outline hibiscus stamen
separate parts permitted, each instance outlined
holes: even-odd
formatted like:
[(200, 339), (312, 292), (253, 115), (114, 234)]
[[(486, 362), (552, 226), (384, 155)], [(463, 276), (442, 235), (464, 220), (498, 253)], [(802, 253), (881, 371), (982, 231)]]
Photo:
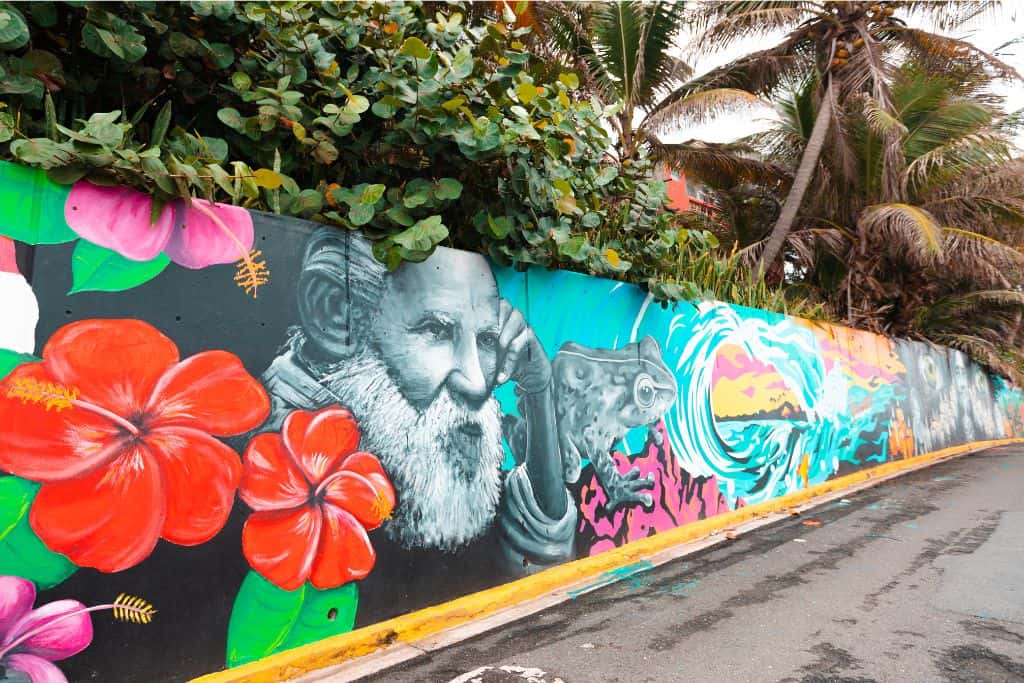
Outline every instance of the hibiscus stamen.
[(269, 281), (269, 270), (264, 261), (258, 259), (263, 253), (259, 250), (248, 250), (226, 224), (217, 216), (215, 212), (198, 201), (192, 201), (192, 207), (201, 212), (217, 225), (236, 245), (241, 256), (234, 279), (237, 285), (255, 298), (258, 287), (265, 284)]
[[(393, 510), (392, 504), (388, 497), (384, 495), (384, 491), (374, 488), (374, 494), (375, 498), (371, 506), (372, 513), (383, 520), (387, 520), (391, 518)], [(314, 500), (321, 500), (327, 488), (335, 481), (341, 478), (348, 471), (344, 470), (340, 470), (326, 478), (318, 485), (314, 492), (313, 497)]]
[(23, 643), (35, 636), (52, 628), (54, 624), (72, 617), (91, 612), (111, 610), (115, 619), (129, 623), (144, 624), (150, 623), (157, 612), (150, 603), (140, 598), (122, 593), (113, 603), (81, 608), (44, 622), (35, 628), (26, 632), (0, 651), (0, 659)]
[(389, 498), (385, 496), (382, 491), (378, 490), (375, 493), (375, 498), (371, 508), (372, 513), (381, 519), (386, 521), (391, 519), (393, 515), (393, 506)]
[(124, 418), (102, 407), (78, 398), (79, 393), (77, 389), (52, 382), (40, 380), (33, 377), (19, 377), (14, 379), (12, 385), (7, 392), (7, 397), (20, 399), (24, 404), (33, 403), (42, 404), (48, 412), (51, 408), (58, 412), (73, 406), (96, 414), (110, 420), (134, 436), (140, 436), (139, 427)]
[(264, 261), (255, 261), (262, 253), (260, 250), (254, 250), (249, 253), (249, 259), (244, 259), (237, 264), (237, 269), (234, 279), (236, 285), (244, 290), (247, 294), (251, 294), (256, 299), (256, 289), (269, 281), (269, 271)]

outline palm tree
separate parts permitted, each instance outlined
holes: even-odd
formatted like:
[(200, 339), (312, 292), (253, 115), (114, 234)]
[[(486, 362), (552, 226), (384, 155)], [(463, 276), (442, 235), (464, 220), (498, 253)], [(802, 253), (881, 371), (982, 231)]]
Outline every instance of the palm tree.
[[(842, 113), (850, 170), (835, 174), (837, 152), (828, 146), (821, 154), (813, 192), (808, 195), (786, 241), (792, 280), (814, 286), (849, 323), (888, 334), (928, 339), (964, 350), (988, 366), (1019, 379), (1024, 378), (1024, 355), (1020, 336), (1024, 297), (1024, 176), (1024, 164), (1011, 140), (1022, 124), (1019, 116), (1002, 114), (1001, 99), (989, 92), (990, 79), (982, 64), (965, 61), (940, 76), (913, 62), (896, 70), (887, 86), (888, 108), (866, 93), (846, 100)], [(818, 87), (811, 78), (782, 100), (779, 126), (745, 141), (782, 165), (807, 156), (812, 121), (818, 118), (810, 93)], [(757, 259), (767, 240), (747, 250), (748, 261)]]
[(735, 87), (682, 88), (693, 70), (673, 52), (678, 37), (688, 18), (682, 2), (557, 2), (535, 3), (532, 8), (542, 34), (538, 47), (547, 48), (550, 59), (579, 73), (588, 89), (605, 104), (620, 106), (610, 121), (616, 137), (615, 153), (621, 163), (634, 159), (643, 151), (650, 151), (656, 160), (701, 180), (778, 181), (787, 174), (780, 168), (749, 156), (732, 146), (699, 142), (666, 143), (660, 134), (675, 128), (679, 121), (697, 122), (727, 111), (768, 105), (748, 91)]
[[(850, 170), (851, 157), (844, 148), (846, 103), (853, 98), (867, 95), (878, 106), (878, 117), (895, 115), (887, 82), (893, 61), (910, 59), (938, 72), (958, 62), (985, 63), (1003, 77), (1020, 76), (998, 59), (961, 40), (911, 27), (895, 13), (905, 17), (920, 17), (936, 21), (942, 31), (954, 28), (999, 4), (991, 1), (954, 0), (940, 3), (915, 0), (892, 2), (879, 1), (857, 2), (814, 0), (748, 0), (705, 4), (697, 13), (697, 27), (704, 32), (699, 47), (709, 50), (742, 36), (770, 34), (784, 28), (790, 31), (780, 44), (741, 58), (690, 81), (665, 98), (665, 102), (684, 100), (689, 94), (723, 88), (738, 89), (770, 97), (798, 81), (814, 83), (813, 99), (816, 112), (790, 189), (758, 265), (761, 271), (774, 262), (794, 224), (825, 148), (832, 148), (839, 172)], [(662, 112), (655, 106), (650, 115), (657, 117)]]

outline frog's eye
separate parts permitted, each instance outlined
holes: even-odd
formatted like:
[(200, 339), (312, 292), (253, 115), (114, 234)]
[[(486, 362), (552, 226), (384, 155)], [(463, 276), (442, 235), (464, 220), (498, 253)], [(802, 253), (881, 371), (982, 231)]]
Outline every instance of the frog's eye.
[(654, 405), (657, 393), (655, 384), (651, 376), (644, 373), (637, 376), (633, 388), (634, 401), (640, 408), (645, 409), (651, 408)]

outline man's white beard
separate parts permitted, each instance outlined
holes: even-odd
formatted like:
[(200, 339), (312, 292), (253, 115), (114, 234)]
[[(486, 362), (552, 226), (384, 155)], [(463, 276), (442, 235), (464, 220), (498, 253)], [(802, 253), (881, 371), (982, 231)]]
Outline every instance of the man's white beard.
[[(500, 497), (502, 477), (500, 467), (504, 454), (501, 440), (500, 411), (493, 396), (475, 411), (455, 401), (445, 386), (422, 412), (408, 402), (388, 372), (386, 365), (370, 350), (355, 357), (332, 363), (328, 374), (319, 378), (319, 383), (333, 393), (356, 417), (361, 433), (360, 448), (377, 456), (391, 479), (398, 496), (394, 517), (383, 526), (388, 536), (406, 548), (433, 548), (452, 551), (480, 536), (492, 524)], [(471, 437), (456, 428), (467, 423), (478, 425), (480, 437)]]

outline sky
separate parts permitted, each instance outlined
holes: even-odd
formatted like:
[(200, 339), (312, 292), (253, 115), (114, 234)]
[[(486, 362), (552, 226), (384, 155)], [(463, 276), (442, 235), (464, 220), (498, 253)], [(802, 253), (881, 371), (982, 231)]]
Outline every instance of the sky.
[[(982, 50), (990, 52), (1024, 34), (1024, 0), (1004, 0), (1003, 8), (956, 29), (944, 32), (920, 20), (908, 21), (910, 25), (968, 40)], [(682, 127), (674, 133), (663, 136), (667, 142), (680, 142), (693, 139), (715, 142), (729, 142), (767, 127), (771, 122), (772, 113), (769, 109), (719, 116), (715, 121), (702, 125)], [(679, 55), (692, 66), (696, 74), (702, 74), (745, 54), (769, 47), (778, 43), (784, 38), (785, 32), (781, 31), (760, 37), (735, 41), (723, 49), (707, 55), (696, 57), (686, 52), (693, 34), (682, 34), (677, 42)], [(1024, 108), (1024, 82), (1000, 82), (992, 89), (1007, 97), (1006, 106), (1008, 112)], [(1024, 74), (1024, 45), (1017, 44), (1006, 48), (998, 53), (998, 57)], [(1018, 139), (1018, 145), (1024, 147), (1024, 139)]]

